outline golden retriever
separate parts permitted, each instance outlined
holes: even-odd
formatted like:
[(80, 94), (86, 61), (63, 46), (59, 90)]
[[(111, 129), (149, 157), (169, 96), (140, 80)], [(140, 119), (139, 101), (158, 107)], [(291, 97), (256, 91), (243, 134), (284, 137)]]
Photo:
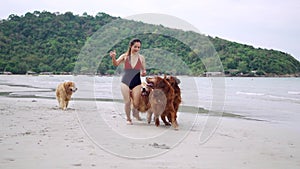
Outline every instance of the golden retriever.
[[(156, 95), (153, 91), (153, 95), (154, 99), (150, 99), (151, 109), (155, 116), (155, 125), (158, 126), (159, 124), (159, 116), (160, 114), (162, 120), (165, 124), (166, 125), (171, 125), (166, 121), (165, 117), (170, 116), (170, 120), (173, 127), (176, 131), (178, 128), (178, 126), (176, 118), (176, 112), (174, 108), (174, 104), (173, 104), (175, 97), (175, 93), (173, 88), (167, 80), (167, 76), (164, 76), (164, 78), (157, 76), (154, 77), (148, 77), (147, 76), (146, 81), (149, 87), (150, 87), (155, 91), (159, 91)], [(156, 105), (159, 110), (155, 110)], [(155, 97), (158, 96), (158, 98)]]
[(74, 82), (70, 81), (66, 82), (64, 82), (59, 84), (56, 89), (56, 99), (58, 100), (59, 106), (60, 109), (65, 110), (67, 109), (69, 101), (70, 100), (73, 93), (77, 91), (77, 89)]
[[(182, 102), (181, 95), (181, 90), (179, 86), (180, 82), (181, 82), (177, 77), (173, 76), (167, 76), (166, 80), (168, 81), (173, 88), (174, 89), (174, 93), (175, 95), (173, 104), (176, 114), (175, 118), (177, 119), (177, 114), (179, 107), (180, 103)], [(169, 114), (168, 117), (169, 122), (171, 122), (171, 117)]]
[[(149, 96), (149, 101), (151, 106), (149, 110), (147, 116), (148, 124), (150, 124), (152, 116), (153, 112), (154, 113), (154, 117), (155, 125), (158, 126), (159, 126), (159, 116), (162, 115), (165, 110), (167, 102), (167, 97), (166, 97), (164, 92), (160, 89), (153, 89)], [(164, 123), (167, 125), (171, 125), (168, 123), (168, 124)]]
[[(143, 112), (141, 113), (147, 112), (150, 108), (151, 106), (149, 100), (149, 96), (152, 90), (152, 89), (148, 87), (146, 83), (143, 82), (141, 85), (141, 89), (140, 94), (139, 101), (138, 105), (136, 105), (132, 104), (131, 108), (132, 108), (133, 115), (136, 119), (141, 120), (140, 115), (139, 117), (139, 112)], [(132, 99), (131, 102), (133, 103)]]
[(148, 87), (146, 83), (142, 83), (141, 92), (140, 98), (139, 101), (139, 105), (135, 108), (140, 112), (146, 112), (150, 107), (151, 106), (149, 102), (149, 95), (152, 89)]

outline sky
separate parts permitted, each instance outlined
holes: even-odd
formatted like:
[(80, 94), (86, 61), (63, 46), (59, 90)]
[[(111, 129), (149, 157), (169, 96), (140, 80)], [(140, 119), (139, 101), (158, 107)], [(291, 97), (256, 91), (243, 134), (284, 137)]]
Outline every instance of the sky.
[(266, 49), (271, 49), (278, 50), (290, 54), (300, 61), (300, 0), (233, 0), (131, 0), (127, 1), (115, 0), (47, 0), (0, 0), (1, 7), (0, 8), (0, 19), (7, 19), (10, 14), (20, 15), (25, 15), (27, 12), (44, 11), (64, 13), (69, 11), (75, 14), (81, 15), (85, 12), (90, 15), (94, 16), (99, 12), (103, 12), (116, 17), (126, 18), (135, 15), (150, 13), (170, 15), (185, 21), (198, 29), (200, 33), (236, 42)]

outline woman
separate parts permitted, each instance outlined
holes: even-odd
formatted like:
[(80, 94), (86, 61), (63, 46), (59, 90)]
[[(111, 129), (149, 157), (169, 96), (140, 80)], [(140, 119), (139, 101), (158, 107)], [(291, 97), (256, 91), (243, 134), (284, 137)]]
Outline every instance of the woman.
[[(130, 115), (131, 105), (131, 101), (133, 102), (134, 108), (135, 106), (136, 108), (139, 103), (139, 99), (141, 90), (141, 76), (146, 76), (145, 61), (145, 60), (144, 56), (140, 55), (139, 53), (141, 46), (141, 41), (138, 39), (132, 39), (129, 44), (129, 46), (127, 52), (123, 54), (117, 59), (116, 58), (116, 52), (115, 50), (110, 52), (110, 57), (111, 55), (113, 65), (115, 66), (119, 66), (120, 64), (124, 64), (124, 74), (122, 78), (121, 89), (125, 105), (125, 111), (127, 118), (127, 124), (132, 124), (132, 121)], [(139, 120), (140, 120), (139, 113), (136, 109), (133, 109), (133, 116), (134, 116)]]

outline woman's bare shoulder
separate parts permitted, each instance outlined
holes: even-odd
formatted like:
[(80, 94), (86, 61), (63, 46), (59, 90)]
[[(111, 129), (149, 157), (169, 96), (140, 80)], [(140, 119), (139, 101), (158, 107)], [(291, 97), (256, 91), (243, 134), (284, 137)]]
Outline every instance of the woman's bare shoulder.
[(127, 59), (126, 58), (126, 53), (124, 53), (120, 55), (119, 58), (121, 60)]
[(126, 55), (126, 53), (124, 53), (119, 56), (121, 57), (125, 57)]
[(145, 58), (143, 55), (139, 54), (139, 57), (144, 60)]

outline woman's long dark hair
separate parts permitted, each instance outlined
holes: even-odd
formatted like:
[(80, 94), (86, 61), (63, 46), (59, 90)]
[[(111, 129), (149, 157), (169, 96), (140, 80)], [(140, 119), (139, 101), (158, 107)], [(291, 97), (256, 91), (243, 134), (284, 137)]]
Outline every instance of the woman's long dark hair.
[(131, 53), (131, 47), (137, 42), (141, 43), (142, 44), (141, 40), (137, 38), (132, 39), (129, 43), (129, 46), (127, 51), (126, 54), (126, 58), (127, 60), (127, 56), (128, 58)]

